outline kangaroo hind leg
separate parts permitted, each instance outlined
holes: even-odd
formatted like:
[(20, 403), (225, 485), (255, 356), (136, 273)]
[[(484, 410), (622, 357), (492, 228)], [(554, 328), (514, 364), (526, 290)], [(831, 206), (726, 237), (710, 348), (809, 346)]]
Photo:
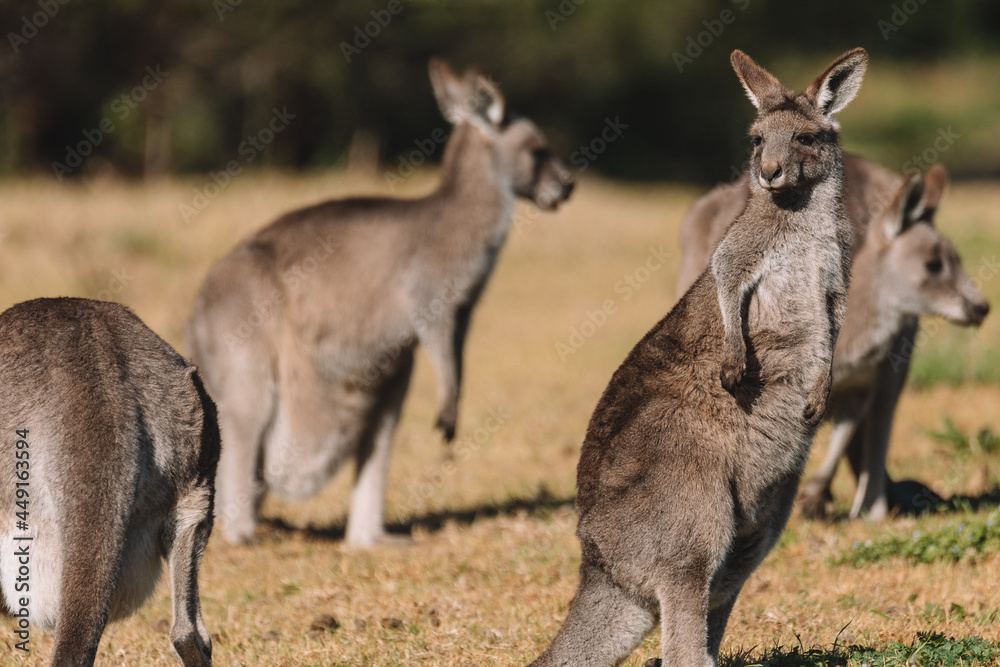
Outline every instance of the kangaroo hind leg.
[(412, 353), (408, 353), (393, 376), (387, 380), (380, 390), (368, 426), (359, 445), (356, 455), (357, 470), (347, 527), (346, 542), (351, 546), (365, 548), (387, 540), (384, 527), (385, 488), (393, 437), (400, 413), (408, 388), (413, 365)]
[(530, 667), (608, 667), (621, 664), (656, 625), (657, 619), (655, 610), (641, 603), (614, 582), (608, 574), (597, 566), (582, 564), (581, 579), (577, 593), (572, 602), (565, 622), (550, 646)]
[(212, 492), (208, 483), (193, 488), (180, 498), (164, 542), (165, 555), (169, 566), (172, 595), (173, 621), (169, 636), (176, 656), (185, 667), (210, 667), (212, 647), (210, 637), (203, 620), (201, 612), (198, 579), (202, 556), (210, 536), (212, 525)]
[[(126, 519), (129, 509), (125, 489), (115, 488), (116, 484), (106, 479), (94, 484), (86, 498), (64, 498), (61, 504), (61, 530), (63, 547), (60, 586), (61, 590), (51, 664), (63, 667), (93, 666), (102, 634), (109, 620), (121, 570), (126, 540)], [(108, 470), (120, 470), (115, 461), (109, 465)], [(87, 502), (99, 498), (99, 503)]]

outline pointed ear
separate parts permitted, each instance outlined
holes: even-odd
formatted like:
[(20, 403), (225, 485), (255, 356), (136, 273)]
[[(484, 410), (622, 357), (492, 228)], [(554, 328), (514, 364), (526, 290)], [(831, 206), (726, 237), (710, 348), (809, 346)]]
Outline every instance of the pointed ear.
[(924, 175), (924, 192), (922, 200), (923, 209), (920, 213), (919, 220), (932, 224), (948, 182), (947, 170), (939, 163), (934, 163)]
[(845, 53), (836, 60), (806, 89), (805, 94), (825, 116), (829, 117), (843, 109), (858, 93), (867, 67), (868, 57), (864, 49), (857, 48)]
[(883, 217), (885, 235), (890, 240), (896, 238), (919, 220), (924, 210), (925, 183), (923, 174), (916, 170), (907, 173), (902, 184), (897, 190)]
[(486, 120), (493, 126), (500, 126), (505, 117), (505, 99), (498, 86), (492, 79), (481, 67), (474, 65), (467, 68), (464, 74), (465, 85), (470, 97), (469, 104), (470, 110), (476, 115)]
[(446, 62), (438, 58), (431, 58), (429, 62), (429, 75), (432, 86), (439, 108), (446, 120), (455, 125), (467, 117), (467, 112), (463, 107), (463, 102), (466, 98), (465, 87)]
[(748, 56), (740, 50), (734, 50), (731, 56), (731, 63), (750, 100), (759, 111), (762, 107), (765, 99), (781, 95), (787, 91), (775, 77), (756, 63)]

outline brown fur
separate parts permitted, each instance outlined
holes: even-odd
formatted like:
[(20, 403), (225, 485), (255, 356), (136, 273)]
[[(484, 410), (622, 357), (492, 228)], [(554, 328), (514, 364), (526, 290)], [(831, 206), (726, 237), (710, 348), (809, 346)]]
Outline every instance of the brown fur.
[[(214, 405), (203, 389), (196, 370), (122, 305), (79, 299), (42, 299), (19, 304), (0, 314), (0, 386), (5, 387), (0, 406), (0, 473), (6, 481), (0, 488), (0, 516), (5, 553), (0, 558), (4, 605), (9, 613), (21, 608), (20, 597), (28, 597), (31, 623), (56, 629), (51, 665), (92, 665), (106, 622), (131, 615), (152, 591), (159, 575), (161, 558), (168, 560), (173, 594), (174, 619), (170, 635), (176, 657), (187, 667), (211, 665), (211, 641), (201, 616), (197, 579), (201, 557), (211, 531), (215, 471), (220, 445)], [(28, 532), (15, 528), (15, 473), (18, 451), (28, 453)], [(15, 591), (16, 564), (9, 558), (14, 536), (31, 534), (28, 592)], [(16, 449), (17, 430), (27, 430), (27, 448)]]
[[(963, 325), (980, 325), (990, 306), (966, 274), (952, 243), (932, 226), (947, 182), (946, 172), (937, 164), (920, 181), (904, 180), (859, 156), (844, 156), (845, 208), (852, 224), (854, 262), (846, 316), (834, 358), (834, 382), (830, 416), (835, 428), (828, 453), (820, 472), (803, 486), (802, 507), (807, 516), (825, 516), (831, 500), (830, 483), (845, 449), (860, 482), (850, 515), (866, 511), (875, 521), (884, 518), (892, 506), (906, 512), (931, 508), (938, 497), (918, 482), (893, 483), (884, 469), (895, 406), (905, 381), (919, 314), (937, 314)], [(697, 200), (681, 226), (683, 261), (678, 281), (678, 295), (682, 295), (708, 264), (712, 251), (748, 200), (748, 175), (731, 184), (719, 186)], [(942, 269), (932, 276), (925, 268), (936, 260)]]
[(794, 94), (738, 50), (732, 63), (760, 114), (751, 129), (755, 146), (751, 161), (752, 184), (749, 203), (714, 252), (712, 263), (668, 315), (641, 340), (613, 376), (591, 419), (578, 468), (578, 533), (582, 546), (581, 583), (564, 625), (550, 647), (533, 663), (536, 667), (620, 664), (659, 620), (664, 664), (703, 667), (715, 664), (729, 614), (743, 584), (777, 540), (787, 520), (818, 418), (825, 409), (835, 343), (843, 316), (849, 270), (850, 228), (842, 206), (842, 176), (838, 129), (831, 116), (855, 96), (868, 58), (860, 48), (843, 55), (802, 94)]
[(509, 117), (500, 90), (476, 67), (459, 79), (442, 61), (431, 60), (430, 76), (443, 115), (456, 125), (445, 150), (440, 187), (430, 195), (414, 200), (372, 198), (332, 201), (292, 212), (254, 235), (215, 265), (198, 296), (187, 332), (188, 350), (204, 372), (208, 389), (218, 403), (226, 447), (220, 464), (218, 484), (223, 533), (232, 542), (248, 541), (254, 533), (257, 509), (267, 489), (298, 499), (318, 492), (347, 460), (354, 457), (358, 470), (347, 530), (347, 543), (367, 547), (385, 538), (382, 522), (385, 479), (394, 428), (408, 387), (416, 343), (423, 344), (439, 378), (439, 427), (448, 441), (453, 437), (457, 419), (464, 342), (472, 313), (502, 247), (519, 196), (552, 210), (569, 195), (573, 182), (568, 170), (549, 153), (544, 136), (529, 120)]

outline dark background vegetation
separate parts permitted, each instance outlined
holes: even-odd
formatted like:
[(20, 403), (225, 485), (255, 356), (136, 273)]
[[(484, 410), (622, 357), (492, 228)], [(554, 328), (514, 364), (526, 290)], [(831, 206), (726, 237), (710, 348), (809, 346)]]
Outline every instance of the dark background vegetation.
[[(0, 170), (46, 173), (106, 117), (116, 125), (73, 176), (105, 171), (131, 176), (216, 170), (236, 156), (241, 140), (265, 126), (273, 108), (286, 108), (297, 117), (255, 163), (296, 169), (345, 165), (352, 137), (369, 137), (384, 165), (391, 165), (444, 123), (435, 106), (426, 75), (427, 57), (440, 54), (458, 68), (477, 61), (495, 76), (513, 109), (538, 121), (564, 157), (598, 135), (607, 117), (628, 124), (623, 137), (592, 163), (593, 170), (617, 178), (712, 182), (727, 179), (746, 151), (744, 135), (752, 111), (728, 64), (729, 51), (740, 47), (799, 90), (832, 58), (854, 45), (867, 48), (873, 59), (861, 109), (844, 112), (845, 144), (899, 168), (912, 155), (932, 145), (940, 130), (952, 126), (961, 139), (942, 159), (959, 178), (1000, 175), (1000, 4), (993, 0), (851, 0), (834, 3), (763, 0), (658, 1), (558, 0), (400, 0), (403, 8), (349, 64), (341, 50), (387, 1), (255, 0), (68, 0), (0, 3)], [(158, 65), (170, 75), (123, 119), (113, 101), (142, 82), (147, 67)], [(726, 10), (736, 17), (680, 71), (676, 59)], [(25, 21), (48, 4), (59, 9), (15, 54), (10, 35), (25, 35)]]

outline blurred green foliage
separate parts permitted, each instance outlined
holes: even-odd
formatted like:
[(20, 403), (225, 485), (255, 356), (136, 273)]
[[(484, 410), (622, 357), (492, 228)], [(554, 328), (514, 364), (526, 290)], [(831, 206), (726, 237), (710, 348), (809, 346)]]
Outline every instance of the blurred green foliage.
[[(988, 0), (807, 3), (784, 0), (695, 0), (615, 2), (607, 0), (343, 0), (335, 3), (305, 0), (36, 0), (0, 5), (5, 44), (0, 45), (0, 167), (10, 170), (50, 170), (83, 143), (78, 167), (70, 168), (72, 177), (109, 167), (126, 174), (213, 170), (238, 157), (241, 142), (265, 128), (274, 108), (287, 110), (296, 117), (260, 154), (256, 163), (299, 168), (343, 163), (356, 130), (376, 138), (381, 161), (389, 165), (444, 123), (435, 106), (426, 75), (427, 58), (438, 54), (459, 67), (480, 62), (501, 85), (513, 110), (537, 120), (565, 158), (598, 135), (607, 117), (628, 124), (623, 138), (600, 155), (591, 168), (614, 177), (712, 182), (728, 179), (746, 154), (745, 131), (752, 111), (730, 69), (727, 55), (736, 47), (746, 51), (796, 88), (802, 89), (828, 61), (851, 46), (865, 46), (874, 58), (860, 99), (842, 117), (845, 144), (897, 168), (932, 145), (941, 130), (952, 126), (959, 137), (940, 158), (958, 175), (1000, 174), (1000, 66), (1000, 4)], [(140, 89), (151, 67), (168, 73), (151, 91)], [(114, 129), (97, 133), (105, 119)]]

